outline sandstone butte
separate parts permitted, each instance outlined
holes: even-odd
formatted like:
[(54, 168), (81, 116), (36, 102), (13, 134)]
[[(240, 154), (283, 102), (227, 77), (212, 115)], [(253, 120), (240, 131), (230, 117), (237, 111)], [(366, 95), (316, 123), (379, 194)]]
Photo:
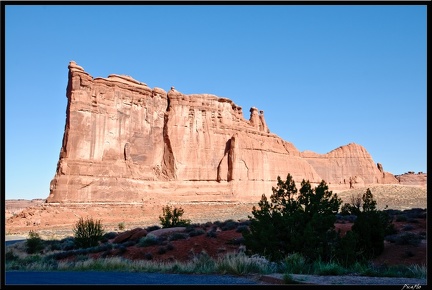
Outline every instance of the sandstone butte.
[(156, 87), (152, 89), (144, 83), (135, 80), (129, 76), (112, 74), (106, 78), (92, 77), (81, 67), (71, 60), (68, 73), (66, 122), (62, 145), (55, 175), (50, 184), (50, 193), (46, 203), (77, 203), (90, 202), (113, 203), (119, 202), (140, 203), (152, 199), (162, 202), (199, 202), (224, 201), (257, 202), (263, 193), (269, 197), (279, 175), (284, 180), (289, 172), (299, 188), (302, 179), (309, 180), (313, 186), (324, 180), (331, 190), (345, 190), (350, 188), (350, 179), (356, 187), (383, 184), (398, 184), (399, 180), (392, 174), (383, 170), (383, 165), (375, 162), (365, 148), (355, 143), (344, 145), (325, 154), (319, 154), (309, 151), (300, 152), (293, 144), (282, 139), (268, 129), (263, 112), (254, 107), (250, 108), (250, 119), (244, 119), (242, 108), (229, 99), (209, 94), (183, 94), (172, 87), (168, 92)]

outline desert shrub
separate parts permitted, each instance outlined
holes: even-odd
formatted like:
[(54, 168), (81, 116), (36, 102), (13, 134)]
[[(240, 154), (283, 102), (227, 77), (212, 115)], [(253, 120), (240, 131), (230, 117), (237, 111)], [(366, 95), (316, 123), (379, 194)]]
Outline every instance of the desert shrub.
[(323, 263), (322, 261), (318, 260), (319, 261), (315, 261), (313, 266), (315, 275), (323, 275), (321, 276), (330, 275), (335, 275), (339, 276), (340, 275), (344, 275), (347, 273), (347, 269), (335, 262), (333, 262)]
[(245, 253), (239, 252), (241, 253), (227, 253), (218, 259), (215, 265), (216, 271), (228, 274), (239, 275), (243, 275), (253, 273), (268, 273), (276, 271), (277, 265), (270, 262), (266, 259), (260, 256), (254, 256), (248, 257)]
[(82, 251), (83, 254), (93, 253), (97, 253), (101, 251), (107, 247), (103, 246), (92, 246), (94, 247), (82, 248), (81, 248), (77, 250)]
[(115, 232), (108, 232), (103, 235), (103, 239), (109, 240), (114, 238), (119, 234)]
[(127, 247), (123, 244), (120, 244), (118, 248), (118, 253), (121, 255), (127, 251)]
[(197, 227), (201, 227), (199, 225), (193, 224), (194, 225), (190, 224), (186, 226), (185, 225), (185, 229), (184, 231), (188, 233), (194, 231)]
[(168, 240), (171, 241), (173, 241), (183, 239), (187, 239), (189, 236), (190, 235), (186, 233), (176, 232), (174, 233), (170, 236)]
[(244, 220), (240, 220), (239, 222), (239, 226), (242, 225), (249, 226), (251, 223), (252, 222), (248, 219)]
[(413, 271), (414, 267), (410, 266), (396, 265), (387, 266), (389, 265), (382, 265), (376, 266), (370, 265), (360, 274), (364, 276), (381, 277), (394, 277), (417, 278), (421, 278), (421, 273), (414, 273)]
[(249, 227), (246, 225), (241, 224), (236, 227), (236, 232), (241, 233), (249, 231)]
[(124, 222), (120, 222), (118, 225), (118, 229), (121, 231), (125, 229), (125, 223)]
[(9, 261), (7, 262), (14, 261), (15, 261), (19, 259), (19, 257), (18, 256), (14, 254), (12, 250), (8, 250), (5, 254), (5, 260)]
[(278, 175), (277, 186), (272, 188), (273, 193), (270, 197), (270, 202), (263, 193), (257, 209), (254, 205), (252, 212), (253, 216), (249, 216), (250, 222), (249, 231), (243, 233), (248, 254), (260, 254), (273, 261), (277, 261), (292, 253), (300, 253), (308, 259), (314, 260), (319, 257), (325, 260), (330, 259), (334, 253), (336, 244), (334, 240), (337, 236), (334, 230), (334, 225), (339, 208), (342, 201), (337, 195), (328, 190), (327, 184), (323, 181), (313, 190), (309, 181), (303, 180), (298, 193), (292, 175), (288, 174), (285, 183)]
[(216, 230), (212, 229), (210, 230), (206, 233), (207, 238), (208, 237), (211, 238), (217, 238), (217, 234)]
[(137, 244), (137, 241), (131, 240), (129, 240), (121, 244), (124, 246), (127, 247), (133, 246)]
[(44, 247), (50, 251), (56, 251), (61, 250), (61, 241), (55, 240), (49, 240), (44, 242), (45, 246)]
[(389, 242), (391, 243), (395, 243), (398, 237), (398, 235), (396, 234), (391, 234), (393, 235), (389, 235), (385, 236), (384, 240)]
[(408, 220), (408, 217), (404, 214), (400, 214), (396, 216), (395, 221), (398, 222), (404, 222)]
[(148, 233), (155, 230), (161, 229), (161, 227), (157, 225), (152, 225), (154, 226), (150, 226), (146, 228), (146, 230)]
[(101, 258), (106, 258), (110, 255), (112, 254), (112, 250), (108, 250), (106, 251), (101, 254)]
[(240, 245), (244, 244), (245, 240), (244, 237), (238, 237), (240, 238), (235, 238), (231, 239), (226, 242), (227, 244), (236, 245)]
[[(107, 251), (112, 249), (113, 248), (113, 244), (109, 243), (108, 243), (106, 244), (105, 244), (94, 247), (97, 252)], [(125, 246), (127, 245), (122, 244)]]
[(414, 226), (413, 226), (409, 224), (405, 225), (402, 227), (403, 232), (404, 231), (410, 231), (414, 229)]
[(402, 214), (402, 211), (397, 209), (384, 209), (385, 213), (386, 211), (388, 215), (393, 217), (398, 215)]
[(411, 209), (403, 211), (406, 213), (406, 214), (408, 218), (413, 219), (425, 219), (426, 217), (426, 209), (417, 208), (413, 208)]
[(75, 248), (76, 247), (75, 243), (75, 239), (72, 237), (69, 237), (65, 238), (60, 241), (61, 249), (61, 250), (65, 251), (69, 251)]
[(192, 261), (194, 269), (194, 272), (199, 273), (207, 273), (211, 272), (215, 269), (216, 263), (216, 261), (211, 258), (205, 250), (203, 250), (199, 253), (193, 255)]
[(396, 237), (395, 243), (398, 245), (412, 245), (416, 246), (419, 245), (422, 239), (422, 236), (416, 234), (411, 232), (404, 232)]
[(281, 261), (282, 269), (283, 272), (295, 274), (309, 274), (311, 267), (311, 266), (307, 261), (301, 254), (297, 253), (292, 253), (287, 256)]
[(181, 208), (173, 207), (168, 205), (162, 208), (163, 212), (162, 216), (158, 216), (163, 228), (186, 226), (190, 225), (191, 221), (186, 219), (182, 219), (181, 217), (184, 213), (184, 210)]
[(40, 263), (43, 259), (39, 254), (34, 254), (36, 255), (30, 255), (24, 258), (25, 259), (20, 259), (19, 262), (25, 266), (30, 266), (28, 265), (36, 264)]
[(64, 259), (66, 258), (71, 257), (77, 254), (76, 250), (72, 250), (68, 251), (58, 252), (47, 256), (50, 257), (51, 259), (58, 260)]
[(82, 253), (84, 254), (79, 254), (76, 256), (75, 257), (74, 261), (76, 262), (74, 263), (84, 262), (89, 260), (89, 258), (87, 254), (88, 253)]
[(192, 237), (201, 235), (205, 234), (205, 231), (203, 229), (199, 228), (198, 229), (194, 229), (194, 230), (189, 232), (189, 236)]
[(213, 222), (213, 227), (221, 227), (223, 223), (224, 222), (222, 222), (218, 220)]
[(34, 253), (42, 251), (44, 248), (44, 243), (39, 234), (35, 232), (31, 231), (29, 232), (29, 236), (26, 240), (26, 244), (25, 242), (26, 248), (26, 252), (29, 254), (34, 254)]
[(145, 247), (149, 246), (156, 245), (160, 244), (161, 242), (158, 237), (155, 236), (151, 234), (148, 234), (147, 236), (140, 238), (139, 242), (136, 244), (140, 247)]
[(75, 240), (75, 242), (78, 247), (85, 248), (96, 246), (102, 238), (104, 234), (104, 231), (101, 224), (100, 220), (94, 220), (91, 218), (83, 219), (81, 217), (75, 225), (73, 229)]
[(167, 250), (165, 246), (164, 246), (162, 246), (158, 248), (158, 254), (161, 254), (159, 255), (164, 254), (168, 251)]
[(419, 220), (415, 218), (408, 218), (407, 222), (410, 223), (419, 223)]
[(80, 248), (76, 250), (74, 250), (74, 252), (76, 256), (80, 256), (81, 254), (81, 256), (85, 255), (89, 253), (90, 248)]
[(231, 230), (235, 229), (238, 225), (238, 222), (235, 221), (230, 219), (230, 220), (225, 221), (221, 226), (221, 230), (224, 231)]

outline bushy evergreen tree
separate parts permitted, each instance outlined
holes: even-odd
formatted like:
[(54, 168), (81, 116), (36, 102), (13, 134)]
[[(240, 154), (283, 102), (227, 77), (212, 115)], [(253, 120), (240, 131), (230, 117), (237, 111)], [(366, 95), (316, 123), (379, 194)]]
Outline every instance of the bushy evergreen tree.
[(277, 186), (272, 188), (273, 193), (270, 197), (270, 202), (263, 193), (257, 209), (254, 205), (252, 212), (253, 216), (249, 216), (250, 223), (249, 230), (243, 233), (247, 250), (251, 254), (258, 253), (274, 261), (281, 259), (292, 253), (301, 253), (307, 258), (313, 260), (317, 259), (330, 260), (334, 253), (338, 235), (334, 230), (334, 223), (336, 219), (336, 215), (342, 202), (337, 195), (328, 190), (327, 184), (323, 181), (314, 189), (308, 181), (302, 181), (299, 193), (292, 177), (289, 173), (285, 181), (277, 176)]
[(357, 218), (352, 227), (352, 231), (357, 235), (358, 241), (358, 253), (367, 259), (376, 257), (384, 251), (384, 238), (388, 229), (392, 223), (386, 212), (376, 210), (376, 202), (373, 198), (373, 194), (368, 187), (362, 198), (363, 203), (361, 212), (357, 213)]

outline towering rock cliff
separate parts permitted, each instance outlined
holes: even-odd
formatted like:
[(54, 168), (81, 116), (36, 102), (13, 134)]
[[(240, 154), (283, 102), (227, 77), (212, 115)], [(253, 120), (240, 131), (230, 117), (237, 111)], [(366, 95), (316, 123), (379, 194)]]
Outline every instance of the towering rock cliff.
[(163, 201), (257, 201), (263, 193), (270, 195), (278, 175), (284, 179), (289, 172), (299, 184), (304, 179), (317, 183), (324, 179), (330, 186), (348, 188), (352, 183), (369, 184), (398, 182), (392, 174), (384, 172), (380, 164), (375, 165), (372, 158), (362, 146), (352, 143), (338, 148), (326, 154), (319, 154), (312, 152), (299, 152), (294, 145), (271, 133), (265, 121), (264, 112), (252, 106), (249, 119), (243, 117), (242, 108), (228, 99), (208, 94), (185, 95), (172, 88), (167, 92), (160, 88), (150, 88), (145, 84), (123, 75), (110, 75), (106, 78), (93, 78), (72, 60), (69, 65), (69, 75), (67, 93), (66, 125), (56, 173), (50, 185), (50, 192), (47, 202), (140, 202), (152, 199)]

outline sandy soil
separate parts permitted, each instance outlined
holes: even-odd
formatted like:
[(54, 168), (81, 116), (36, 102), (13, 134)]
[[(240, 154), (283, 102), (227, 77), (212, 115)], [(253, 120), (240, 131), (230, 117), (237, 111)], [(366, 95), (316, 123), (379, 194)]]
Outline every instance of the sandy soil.
[[(121, 222), (128, 228), (153, 226), (160, 224), (159, 217), (162, 213), (162, 207), (167, 204), (160, 204), (155, 201), (146, 203), (122, 204), (48, 204), (39, 199), (30, 201), (22, 200), (6, 200), (5, 207), (6, 222), (5, 226), (6, 234), (27, 235), (29, 231), (39, 232), (42, 236), (63, 237), (71, 234), (73, 226), (81, 217), (91, 217), (95, 219), (99, 219), (108, 231), (116, 230)], [(247, 219), (251, 215), (252, 207), (258, 205), (259, 199), (254, 203), (228, 202), (176, 203), (172, 202), (171, 205), (184, 208), (184, 218), (190, 219), (194, 223), (201, 223), (218, 221)], [(370, 188), (380, 210), (386, 207), (396, 209), (427, 208), (427, 192), (426, 187), (393, 185), (377, 185)], [(334, 191), (344, 202), (351, 203), (351, 197), (363, 194), (367, 187), (341, 191)]]

